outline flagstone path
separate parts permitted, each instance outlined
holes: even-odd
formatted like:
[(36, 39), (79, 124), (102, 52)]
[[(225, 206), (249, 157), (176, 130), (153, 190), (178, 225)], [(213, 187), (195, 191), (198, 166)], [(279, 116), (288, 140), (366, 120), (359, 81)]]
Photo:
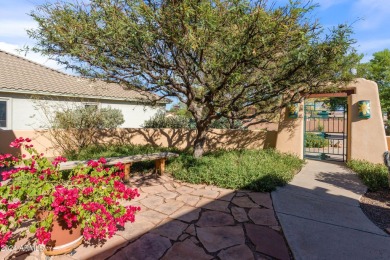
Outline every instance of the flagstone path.
[[(251, 259), (290, 259), (291, 254), (288, 248), (279, 223), (275, 216), (270, 194), (246, 191), (242, 190), (237, 191), (210, 186), (189, 184), (176, 181), (166, 175), (158, 177), (147, 175), (142, 177), (138, 176), (133, 177), (130, 185), (139, 188), (141, 196), (127, 203), (136, 206), (140, 206), (141, 210), (136, 216), (136, 222), (128, 224), (112, 238), (102, 245), (96, 246), (90, 246), (82, 245), (70, 254), (50, 258), (57, 260), (94, 259), (108, 259), (112, 260), (133, 259), (165, 259), (169, 260), (180, 259), (238, 259), (242, 260)], [(31, 254), (27, 259), (39, 259), (39, 254)]]

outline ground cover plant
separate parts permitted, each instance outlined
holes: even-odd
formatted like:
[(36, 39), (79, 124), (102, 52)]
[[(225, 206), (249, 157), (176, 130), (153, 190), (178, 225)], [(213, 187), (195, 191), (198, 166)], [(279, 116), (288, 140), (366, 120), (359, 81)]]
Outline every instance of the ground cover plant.
[(329, 140), (325, 138), (314, 133), (305, 133), (305, 147), (310, 148), (321, 148), (329, 146)]
[[(191, 183), (202, 183), (226, 188), (237, 189), (248, 189), (256, 191), (269, 191), (273, 190), (278, 186), (286, 185), (293, 178), (294, 174), (300, 170), (303, 165), (303, 161), (294, 156), (280, 153), (274, 150), (253, 150), (219, 151), (206, 153), (201, 159), (195, 159), (190, 151), (179, 151), (176, 149), (159, 147), (131, 145), (123, 146), (119, 145), (113, 146), (96, 146), (81, 150), (79, 155), (73, 159), (99, 158), (101, 156), (109, 157), (112, 156), (121, 156), (166, 151), (180, 152), (180, 156), (174, 159), (170, 159), (166, 167), (166, 171), (172, 174), (174, 178)], [(152, 169), (153, 163), (145, 164), (135, 163), (131, 170), (138, 171), (148, 169)]]
[(377, 191), (383, 189), (387, 189), (389, 186), (388, 175), (388, 171), (387, 167), (383, 164), (375, 164), (362, 160), (352, 160), (347, 162), (347, 166), (357, 173), (360, 178), (364, 184), (368, 187), (369, 191)]

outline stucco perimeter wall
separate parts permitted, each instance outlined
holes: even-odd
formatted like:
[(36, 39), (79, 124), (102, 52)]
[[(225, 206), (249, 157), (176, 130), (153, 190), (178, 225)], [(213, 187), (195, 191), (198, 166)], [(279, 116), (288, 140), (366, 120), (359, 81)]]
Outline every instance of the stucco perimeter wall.
[(297, 156), (303, 160), (303, 153), (304, 123), (304, 117), (303, 113), (304, 109), (303, 110), (304, 103), (302, 102), (299, 106), (299, 113), (298, 118), (295, 119), (289, 118), (286, 109), (282, 111), (281, 118), (277, 134), (276, 147), (277, 150), (283, 152), (293, 154)]
[[(349, 95), (348, 106), (348, 117), (350, 118), (349, 133), (349, 145), (348, 160), (355, 159), (365, 160), (374, 163), (383, 163), (383, 153), (388, 150), (382, 115), (379, 98), (378, 87), (375, 82), (364, 79), (357, 79), (356, 82), (350, 84), (348, 88), (355, 88), (355, 94)], [(367, 119), (360, 119), (358, 115), (358, 100), (370, 100), (371, 110), (371, 118)]]
[[(117, 129), (113, 131), (102, 131), (97, 141), (102, 144), (112, 144), (110, 143), (127, 144), (150, 145), (168, 147), (176, 147), (180, 149), (185, 149), (191, 147), (194, 141), (195, 135), (195, 130), (179, 129), (152, 129), (130, 128), (124, 129)], [(275, 147), (276, 141), (276, 132), (261, 130), (256, 131), (248, 130), (230, 130), (212, 129), (207, 134), (206, 151), (220, 149), (262, 149), (266, 147)], [(0, 130), (0, 153), (11, 153), (15, 154), (22, 151), (9, 147), (10, 142), (19, 137), (28, 137), (32, 139), (32, 142), (38, 151), (44, 153), (46, 156), (51, 157), (59, 155), (59, 151), (55, 149), (46, 132), (24, 131)]]
[(389, 152), (390, 150), (390, 136), (387, 136), (387, 145)]

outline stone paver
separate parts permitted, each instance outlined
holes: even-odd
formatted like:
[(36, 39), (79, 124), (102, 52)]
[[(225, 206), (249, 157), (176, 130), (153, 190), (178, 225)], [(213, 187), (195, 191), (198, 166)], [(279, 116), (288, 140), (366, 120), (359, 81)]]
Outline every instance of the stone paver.
[(216, 252), (223, 249), (236, 245), (245, 244), (245, 237), (244, 232), (241, 226), (225, 226), (223, 227), (212, 227), (196, 228), (197, 234), (199, 239), (208, 252)]
[(206, 209), (220, 211), (229, 213), (230, 212), (228, 208), (229, 202), (226, 201), (214, 200), (206, 198), (202, 198), (198, 203), (198, 204), (195, 206), (204, 208)]
[(233, 206), (231, 208), (231, 212), (236, 221), (240, 222), (244, 222), (248, 221), (248, 217), (246, 213), (245, 209), (239, 207)]
[(178, 195), (177, 200), (178, 200), (183, 202), (191, 206), (197, 206), (195, 205), (199, 202), (200, 198), (201, 197), (187, 194), (184, 194), (179, 196)]
[(278, 222), (275, 217), (274, 212), (273, 210), (264, 208), (260, 209), (261, 208), (253, 208), (249, 211), (248, 215), (249, 217), (254, 223), (259, 225), (276, 226), (278, 225)]
[[(289, 253), (280, 225), (275, 217), (269, 193), (260, 193), (241, 190), (236, 191), (212, 186), (191, 184), (175, 181), (167, 175), (161, 176), (145, 174), (131, 178), (131, 186), (139, 188), (141, 196), (135, 200), (128, 202), (122, 202), (123, 205), (137, 205), (141, 206), (141, 211), (136, 214), (134, 223), (128, 223), (111, 239), (100, 245), (85, 244), (77, 248), (74, 253), (61, 256), (52, 257), (51, 260), (118, 259), (164, 259), (168, 260), (183, 259), (187, 260), (218, 259), (226, 260), (233, 259), (240, 259), (244, 260), (277, 258), (282, 259), (288, 259)], [(274, 252), (276, 247), (281, 252)], [(30, 253), (31, 258), (37, 256)]]
[(189, 222), (191, 222), (198, 219), (201, 210), (202, 209), (189, 206), (184, 205), (184, 206), (169, 216), (173, 219), (178, 219), (182, 221)]
[(256, 192), (252, 192), (248, 194), (248, 195), (254, 202), (261, 206), (263, 206), (270, 209), (273, 209), (273, 206), (271, 197), (269, 193), (262, 193)]
[(146, 234), (136, 241), (132, 243), (125, 247), (109, 258), (113, 260), (132, 259), (136, 259), (153, 260), (161, 258), (166, 251), (171, 247), (171, 243), (168, 238), (162, 237), (156, 234)]
[(238, 245), (225, 250), (221, 250), (221, 251), (218, 255), (218, 257), (222, 260), (238, 260), (236, 259), (245, 260), (253, 260), (255, 259), (253, 253), (249, 247), (245, 245)]
[(240, 207), (245, 208), (254, 208), (259, 207), (258, 205), (253, 202), (246, 196), (240, 196), (242, 197), (237, 197), (233, 198), (232, 203)]
[(214, 190), (199, 189), (194, 191), (191, 194), (193, 195), (200, 196), (208, 198), (215, 199), (219, 196), (219, 192)]
[(155, 208), (155, 210), (164, 214), (169, 215), (173, 213), (179, 209), (184, 205), (184, 203), (179, 201), (173, 200), (169, 200), (171, 201), (167, 201), (167, 203), (165, 203)]
[(189, 260), (208, 260), (213, 258), (213, 257), (209, 255), (201, 248), (195, 244), (189, 239), (188, 239), (183, 242), (179, 242), (174, 244), (168, 251), (164, 257), (161, 259), (168, 260), (180, 260), (184, 259)]
[(160, 235), (168, 238), (172, 240), (177, 240), (178, 238), (188, 226), (189, 225), (177, 220), (167, 219), (164, 223), (159, 226), (151, 231), (151, 233), (156, 233)]
[(257, 251), (264, 254), (269, 255), (278, 259), (284, 260), (285, 259), (290, 259), (289, 252), (283, 237), (281, 234), (270, 228), (256, 225), (252, 224), (245, 224), (245, 228), (249, 238), (255, 246)]
[(234, 220), (231, 214), (215, 211), (205, 211), (207, 212), (203, 212), (201, 217), (197, 223), (196, 225), (200, 227), (210, 227), (227, 226), (232, 225), (234, 224)]

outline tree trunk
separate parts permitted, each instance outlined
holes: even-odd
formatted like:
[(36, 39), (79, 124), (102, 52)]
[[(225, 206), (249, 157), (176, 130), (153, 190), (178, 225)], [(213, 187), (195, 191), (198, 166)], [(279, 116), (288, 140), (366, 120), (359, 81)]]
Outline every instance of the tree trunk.
[(206, 130), (207, 129), (198, 127), (197, 129), (197, 133), (196, 138), (194, 142), (194, 155), (193, 153), (194, 158), (199, 158), (203, 156), (204, 151), (204, 147), (206, 140)]

